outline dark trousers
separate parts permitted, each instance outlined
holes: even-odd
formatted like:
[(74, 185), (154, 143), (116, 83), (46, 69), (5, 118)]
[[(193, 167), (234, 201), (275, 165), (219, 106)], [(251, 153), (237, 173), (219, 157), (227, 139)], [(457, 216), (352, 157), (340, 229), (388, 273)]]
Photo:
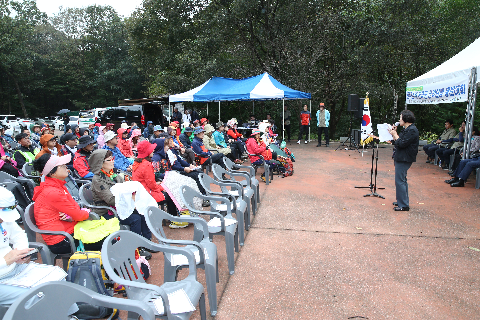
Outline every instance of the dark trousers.
[(424, 146), (423, 145), (423, 150), (424, 150), (428, 157), (434, 159), (435, 155), (435, 151), (440, 148), (440, 146), (436, 144), (428, 144)]
[(290, 141), (291, 133), (291, 126), (289, 125), (285, 125), (286, 137), (288, 141)]
[(309, 125), (300, 125), (300, 129), (299, 133), (298, 140), (301, 140), (303, 134), (305, 131), (305, 141), (308, 141)]
[(455, 177), (459, 178), (465, 181), (466, 181), (469, 176), (474, 169), (480, 167), (480, 158), (475, 158), (473, 159), (467, 159), (461, 160), (458, 166), (455, 171)]
[(450, 162), (450, 155), (454, 154), (455, 150), (456, 149), (439, 148), (436, 152), (436, 153), (441, 161), (443, 167), (449, 164)]
[(123, 220), (120, 220), (121, 224), (130, 226), (130, 231), (131, 231), (140, 235), (144, 237), (149, 240), (151, 240), (151, 232), (146, 223), (145, 218), (144, 216), (139, 214), (137, 210), (135, 209), (133, 213), (127, 218)]
[(325, 139), (327, 147), (329, 144), (329, 140), (328, 127), (319, 127), (317, 128), (318, 140), (318, 145), (321, 145), (322, 137), (322, 133), (326, 134), (325, 135)]
[(162, 192), (165, 198), (166, 199), (157, 203), (160, 205), (167, 205), (167, 213), (173, 216), (177, 216), (178, 214), (175, 204), (167, 192)]
[(407, 180), (407, 172), (413, 163), (409, 162), (395, 161), (395, 175), (396, 195), (396, 199), (399, 207), (409, 207), (408, 185)]
[(235, 141), (229, 144), (229, 146), (232, 150), (231, 152), (232, 156), (236, 159), (239, 159), (244, 152), (244, 150), (243, 143), (240, 141)]
[[(223, 168), (225, 169), (225, 165), (223, 161), (223, 159), (224, 155), (221, 153), (214, 153), (208, 158), (211, 159), (212, 163), (215, 163), (219, 165)], [(209, 163), (209, 161), (208, 159), (205, 163), (204, 161), (204, 165)]]
[(183, 153), (182, 155), (189, 164), (193, 164), (195, 160), (195, 154), (191, 148), (186, 148), (185, 151), (184, 155)]

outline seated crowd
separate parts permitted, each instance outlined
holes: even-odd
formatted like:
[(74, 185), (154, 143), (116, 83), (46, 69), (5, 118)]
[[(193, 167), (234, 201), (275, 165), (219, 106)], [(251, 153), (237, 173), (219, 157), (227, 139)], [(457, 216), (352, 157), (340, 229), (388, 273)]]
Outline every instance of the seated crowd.
[(449, 119), (445, 121), (445, 129), (435, 142), (424, 146), (423, 148), (427, 156), (427, 163), (434, 163), (437, 158), (438, 164), (443, 170), (449, 170), (448, 174), (453, 177), (444, 181), (452, 187), (464, 187), (467, 180), (471, 174), (476, 168), (480, 168), (480, 135), (477, 126), (472, 126), (472, 138), (469, 145), (469, 158), (462, 159), (464, 155), (465, 131), (466, 124), (464, 120), (460, 125), (457, 133), (455, 129), (453, 120)]
[[(204, 117), (180, 128), (179, 123), (173, 121), (165, 130), (160, 126), (148, 123), (143, 133), (137, 126), (124, 124), (114, 133), (112, 123), (105, 126), (96, 124), (86, 129), (68, 125), (59, 140), (50, 129), (41, 130), (35, 126), (35, 134), (25, 131), (15, 136), (18, 147), (12, 154), (7, 137), (0, 127), (0, 151), (4, 164), (0, 169), (16, 177), (21, 176), (24, 164), (32, 162), (34, 171), (41, 175), (42, 181), (35, 188), (31, 199), (34, 203), (34, 216), (37, 227), (42, 230), (63, 231), (73, 236), (75, 247), (83, 246), (86, 251), (100, 251), (108, 232), (87, 243), (81, 243), (75, 236), (75, 226), (91, 219), (90, 210), (81, 207), (70, 193), (66, 185), (71, 173), (76, 173), (74, 179), (91, 180), (90, 188), (93, 198), (93, 205), (103, 207), (94, 210), (100, 219), (111, 221), (110, 226), (128, 225), (129, 230), (151, 240), (152, 234), (145, 221), (144, 212), (134, 211), (126, 216), (118, 213), (115, 196), (111, 189), (115, 185), (137, 181), (143, 190), (153, 198), (159, 207), (166, 207), (166, 211), (173, 216), (188, 214), (188, 210), (181, 209), (174, 195), (168, 188), (189, 183), (195, 185), (200, 193), (207, 194), (198, 178), (203, 166), (215, 163), (225, 168), (225, 156), (237, 164), (242, 164), (244, 158), (248, 157), (253, 165), (263, 164), (260, 155), (273, 170), (279, 163), (275, 160), (277, 155), (268, 148), (275, 136), (267, 123), (260, 124), (246, 140), (238, 131), (236, 118), (229, 120), (226, 125), (219, 121), (215, 128)], [(12, 193), (0, 186), (0, 226), (4, 238), (0, 250), (3, 259), (0, 263), (0, 280), (12, 277), (24, 268), (25, 257), (29, 250), (25, 232), (14, 222), (20, 217), (15, 208), (16, 202)], [(62, 235), (42, 234), (42, 238), (53, 254), (66, 254), (71, 252), (70, 240)], [(0, 285), (0, 304), (11, 304), (26, 289)], [(169, 227), (173, 229), (187, 227), (187, 222), (171, 222)], [(151, 253), (139, 247), (139, 254), (147, 259), (151, 258)], [(139, 191), (132, 191), (131, 198), (135, 202)], [(210, 206), (209, 201), (204, 201), (203, 206)], [(39, 139), (31, 139), (32, 134)], [(32, 142), (38, 141), (38, 146)]]

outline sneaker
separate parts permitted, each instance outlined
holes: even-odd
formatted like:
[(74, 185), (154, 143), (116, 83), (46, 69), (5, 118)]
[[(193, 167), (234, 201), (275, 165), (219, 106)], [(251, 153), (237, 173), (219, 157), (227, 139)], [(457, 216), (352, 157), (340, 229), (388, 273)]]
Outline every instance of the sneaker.
[(189, 210), (184, 210), (180, 212), (180, 216), (190, 216), (190, 214)]
[(302, 142), (299, 140), (298, 139), (297, 144), (300, 144)]
[(305, 144), (309, 143), (307, 142), (309, 141), (305, 140)]
[(261, 176), (261, 180), (264, 182), (266, 182), (265, 173), (262, 173)]
[(188, 226), (188, 222), (178, 222), (172, 221), (169, 226), (169, 228), (174, 229), (180, 228), (184, 228)]
[(206, 207), (210, 206), (210, 201), (208, 200), (204, 200), (202, 204), (202, 207)]
[(116, 283), (114, 283), (114, 293), (125, 293), (126, 291), (125, 287), (123, 285)]

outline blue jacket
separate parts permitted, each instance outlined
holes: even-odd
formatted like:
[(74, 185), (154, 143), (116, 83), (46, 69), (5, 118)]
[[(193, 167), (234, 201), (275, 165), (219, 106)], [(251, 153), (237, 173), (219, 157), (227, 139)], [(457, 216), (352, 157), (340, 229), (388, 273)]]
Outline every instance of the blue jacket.
[(225, 141), (225, 139), (224, 134), (218, 131), (216, 131), (212, 134), (214, 138), (216, 144), (224, 148), (227, 148), (228, 146)]
[[(154, 151), (154, 154), (152, 158), (152, 161), (156, 162), (154, 161), (160, 162), (161, 160), (165, 160), (169, 161), (168, 155), (166, 153), (165, 155), (164, 147), (164, 143), (165, 139), (157, 139), (153, 141), (157, 146)], [(172, 164), (170, 164), (172, 169), (178, 171), (184, 171), (184, 168), (190, 166), (186, 161), (182, 159), (178, 153), (178, 151), (174, 149), (169, 149), (177, 156), (177, 160)]]
[(117, 146), (113, 149), (109, 147), (105, 144), (106, 145), (102, 148), (104, 149), (112, 151), (113, 156), (115, 157), (114, 162), (114, 166), (115, 168), (123, 171), (127, 171), (127, 168), (132, 164), (130, 160), (125, 157), (121, 152)]
[(203, 142), (203, 140), (197, 137), (195, 137), (192, 143), (192, 148), (195, 153), (200, 156), (204, 158), (207, 158), (211, 156), (213, 154), (210, 152), (206, 152), (202, 149), (202, 145), (205, 149)]
[[(329, 127), (330, 113), (328, 110), (324, 109), (325, 111), (325, 123), (326, 127)], [(317, 128), (320, 124), (319, 119), (319, 115), (320, 111), (319, 109), (316, 114), (317, 120)]]
[(150, 129), (151, 128), (149, 128), (152, 123), (153, 125), (153, 122), (151, 121), (147, 121), (147, 123), (143, 133), (144, 138), (149, 139), (150, 136), (153, 132), (151, 134)]

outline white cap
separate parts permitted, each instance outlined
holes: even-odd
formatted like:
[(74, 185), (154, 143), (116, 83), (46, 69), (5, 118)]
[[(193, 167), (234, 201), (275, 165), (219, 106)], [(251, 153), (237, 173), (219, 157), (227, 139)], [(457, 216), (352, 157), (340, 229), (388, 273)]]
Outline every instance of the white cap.
[(113, 131), (107, 131), (104, 135), (104, 141), (107, 142), (111, 140), (117, 136)]
[(20, 218), (20, 214), (16, 208), (11, 209), (10, 207), (16, 206), (17, 203), (15, 198), (12, 192), (7, 189), (3, 187), (0, 187), (0, 209), (0, 219), (1, 219), (5, 222), (14, 222), (18, 219)]

